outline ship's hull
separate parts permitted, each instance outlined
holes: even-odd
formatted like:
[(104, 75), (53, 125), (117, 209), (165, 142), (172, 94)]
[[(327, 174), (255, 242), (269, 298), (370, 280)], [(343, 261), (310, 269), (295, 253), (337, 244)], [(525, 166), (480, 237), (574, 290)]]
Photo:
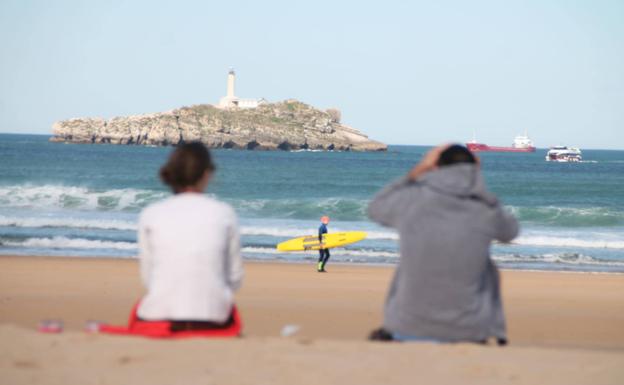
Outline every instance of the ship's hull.
[(467, 143), (466, 145), (469, 150), (473, 152), (511, 152), (530, 153), (535, 152), (536, 148), (532, 146), (520, 148), (512, 147), (505, 147), (489, 146), (485, 144), (479, 143)]

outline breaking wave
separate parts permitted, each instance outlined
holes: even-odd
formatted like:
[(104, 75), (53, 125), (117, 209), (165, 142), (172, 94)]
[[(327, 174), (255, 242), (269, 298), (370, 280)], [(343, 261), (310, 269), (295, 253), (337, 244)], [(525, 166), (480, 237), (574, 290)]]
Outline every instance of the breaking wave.
[[(12, 186), (0, 186), (0, 207), (15, 208), (91, 210), (112, 211), (124, 211), (137, 212), (152, 203), (170, 196), (168, 191), (129, 188), (100, 190), (86, 187), (57, 185), (14, 185)], [(292, 199), (230, 199), (223, 197), (243, 216), (266, 218), (317, 219), (320, 213), (329, 213), (334, 218), (340, 220), (359, 220), (366, 219), (366, 208), (369, 200), (346, 198)]]
[(574, 238), (549, 236), (522, 236), (511, 242), (514, 244), (521, 245), (540, 246), (563, 247), (590, 248), (619, 249), (624, 249), (624, 240), (618, 240), (596, 239), (590, 240)]
[[(580, 268), (584, 266), (595, 268), (608, 268), (612, 271), (624, 271), (624, 261), (597, 258), (580, 253), (548, 253), (535, 255), (513, 254), (494, 254), (493, 259), (503, 267), (512, 267), (551, 266), (555, 269), (566, 266)], [(69, 250), (89, 250), (116, 251), (117, 255), (135, 255), (138, 246), (133, 242), (108, 241), (78, 238), (59, 237), (28, 238), (21, 240), (0, 240), (1, 245), (7, 247), (30, 249)], [(332, 249), (332, 260), (340, 262), (371, 263), (396, 263), (399, 256), (397, 251), (362, 248), (348, 249)], [(250, 245), (242, 247), (242, 253), (246, 258), (298, 260), (316, 260), (316, 251), (283, 253), (273, 247)]]
[(529, 222), (547, 225), (555, 225), (563, 227), (604, 227), (624, 225), (624, 211), (603, 207), (588, 207), (582, 208), (568, 207), (544, 206), (542, 207), (509, 207), (510, 211), (516, 215), (520, 221)]
[[(495, 254), (492, 258), (503, 267), (510, 265), (529, 265), (540, 264), (564, 266), (579, 266), (610, 267), (620, 269), (624, 269), (624, 261), (617, 261), (597, 258), (578, 253), (548, 253), (537, 255), (505, 254)], [(369, 249), (331, 249), (332, 258), (336, 261), (350, 261), (368, 263), (393, 263), (397, 262), (399, 256), (398, 252)], [(269, 255), (275, 258), (280, 257), (284, 259), (315, 259), (317, 255), (315, 251), (285, 253), (270, 247), (247, 246), (242, 249), (244, 256), (253, 258), (256, 255)]]
[[(27, 217), (23, 218), (6, 216), (0, 215), (0, 227), (48, 228), (66, 228), (87, 229), (108, 230), (131, 231), (136, 231), (138, 226), (135, 221), (111, 219), (89, 219), (66, 217)], [(266, 227), (252, 226), (241, 226), (241, 234), (251, 236), (264, 236), (282, 238), (291, 238), (313, 234), (315, 231), (313, 225), (309, 228)], [(394, 232), (372, 231), (367, 231), (367, 239), (388, 240), (398, 240), (398, 234)], [(355, 229), (348, 229), (332, 228), (332, 232), (350, 231)]]
[[(162, 190), (136, 189), (132, 188), (102, 190), (84, 187), (56, 185), (15, 185), (13, 186), (0, 186), (0, 207), (12, 208), (59, 209), (138, 212), (147, 205), (170, 196), (169, 192)], [(222, 197), (236, 209), (242, 217), (317, 220), (321, 213), (326, 213), (334, 219), (344, 221), (368, 221), (367, 212), (368, 199), (347, 198), (341, 197), (318, 198), (268, 199), (235, 199)], [(624, 210), (619, 208), (599, 207), (566, 207), (548, 206), (534, 207), (512, 206), (509, 208), (521, 222), (564, 227), (611, 227), (624, 225)], [(130, 226), (121, 225), (126, 229)]]
[[(366, 257), (370, 257), (394, 259), (398, 258), (398, 253), (389, 251), (366, 249), (331, 249), (331, 255), (335, 256)], [(277, 255), (287, 255), (296, 256), (309, 255), (311, 254), (316, 256), (318, 252), (316, 251), (310, 251), (290, 252), (286, 253), (270, 247), (247, 246), (242, 248), (242, 253), (253, 253)]]
[(137, 227), (136, 223), (128, 221), (111, 219), (109, 220), (97, 220), (74, 218), (27, 218), (22, 218), (8, 217), (0, 215), (0, 226), (15, 227), (46, 228), (72, 228), (91, 229), (114, 230), (120, 230), (135, 231)]
[(168, 192), (139, 189), (118, 189), (100, 190), (83, 187), (52, 185), (33, 186), (29, 185), (18, 185), (14, 186), (0, 186), (0, 207), (23, 208), (30, 208), (96, 210), (111, 210), (138, 211), (149, 204), (169, 196)]
[(13, 247), (32, 248), (61, 249), (104, 249), (127, 250), (136, 250), (137, 246), (136, 243), (132, 242), (107, 241), (78, 238), (70, 238), (59, 236), (60, 237), (42, 238), (28, 238), (20, 241), (10, 240), (0, 241), (3, 246)]
[[(289, 228), (269, 227), (265, 227), (243, 226), (241, 229), (241, 235), (264, 236), (291, 238), (315, 234), (314, 227), (304, 229), (302, 228)], [(366, 239), (387, 240), (398, 240), (398, 235), (396, 232), (372, 231), (362, 230), (367, 232), (367, 236)], [(331, 232), (355, 231), (360, 229), (341, 229), (333, 226)]]
[(553, 253), (538, 255), (523, 255), (513, 254), (497, 255), (493, 256), (494, 260), (504, 265), (506, 263), (523, 263), (521, 264), (532, 263), (564, 264), (571, 265), (593, 265), (617, 267), (624, 268), (624, 262), (620, 261), (616, 261), (597, 258), (577, 253), (563, 253), (559, 254)]
[(363, 199), (343, 198), (321, 198), (317, 199), (266, 199), (232, 200), (228, 201), (243, 215), (252, 217), (271, 218), (279, 218), (317, 220), (322, 213), (326, 213), (338, 220), (363, 220), (367, 218), (367, 210), (368, 200)]

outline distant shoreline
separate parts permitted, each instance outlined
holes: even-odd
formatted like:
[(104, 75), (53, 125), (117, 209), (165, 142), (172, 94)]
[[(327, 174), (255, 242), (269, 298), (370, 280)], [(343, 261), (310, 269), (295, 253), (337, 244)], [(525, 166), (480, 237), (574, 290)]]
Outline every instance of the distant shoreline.
[[(389, 151), (393, 147), (417, 147), (430, 148), (434, 147), (439, 144), (403, 144), (389, 143), (387, 144)], [(28, 136), (38, 136), (50, 138), (54, 136), (53, 134), (31, 133), (4, 132), (0, 132), (0, 136), (6, 135), (21, 136), (19, 135)], [(624, 148), (620, 149), (601, 148), (583, 147), (583, 151), (611, 151), (615, 152), (620, 151), (624, 151)], [(541, 150), (546, 151), (550, 148), (548, 147), (537, 147), (536, 150), (539, 151)], [(86, 144), (84, 143), (67, 143), (70, 144)]]

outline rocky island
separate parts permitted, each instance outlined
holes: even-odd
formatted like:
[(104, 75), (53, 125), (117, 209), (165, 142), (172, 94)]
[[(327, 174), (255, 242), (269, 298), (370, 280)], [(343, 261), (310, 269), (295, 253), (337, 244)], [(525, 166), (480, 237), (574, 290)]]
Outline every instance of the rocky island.
[(276, 103), (268, 103), (262, 99), (251, 108), (239, 107), (232, 91), (232, 98), (224, 97), (226, 106), (203, 104), (180, 108), (165, 112), (107, 119), (99, 118), (75, 118), (54, 123), (51, 141), (77, 143), (168, 146), (190, 141), (200, 141), (212, 148), (224, 148), (258, 150), (298, 150), (302, 149), (350, 151), (384, 151), (388, 148), (385, 144), (372, 140), (359, 131), (341, 123), (340, 111), (335, 109), (320, 110), (296, 100), (288, 100)]

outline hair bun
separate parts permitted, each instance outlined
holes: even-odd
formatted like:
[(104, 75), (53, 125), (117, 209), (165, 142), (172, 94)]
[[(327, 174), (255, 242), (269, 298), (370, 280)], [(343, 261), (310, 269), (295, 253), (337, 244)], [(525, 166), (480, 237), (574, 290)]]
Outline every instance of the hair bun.
[(164, 183), (172, 188), (174, 192), (178, 192), (188, 187), (196, 185), (202, 178), (206, 171), (213, 171), (215, 168), (208, 150), (201, 142), (192, 142), (179, 145), (171, 154), (166, 164), (161, 167), (159, 173), (161, 179)]

